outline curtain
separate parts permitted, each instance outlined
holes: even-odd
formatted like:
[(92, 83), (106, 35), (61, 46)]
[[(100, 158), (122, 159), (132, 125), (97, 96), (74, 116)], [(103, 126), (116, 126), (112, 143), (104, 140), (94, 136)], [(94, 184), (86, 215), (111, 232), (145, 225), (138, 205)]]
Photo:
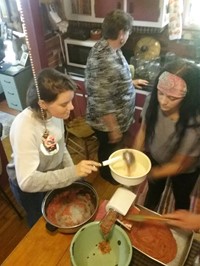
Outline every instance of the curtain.
[(169, 0), (169, 23), (168, 27), (169, 33), (169, 38), (170, 40), (181, 39), (182, 33), (182, 22), (183, 4), (183, 0)]

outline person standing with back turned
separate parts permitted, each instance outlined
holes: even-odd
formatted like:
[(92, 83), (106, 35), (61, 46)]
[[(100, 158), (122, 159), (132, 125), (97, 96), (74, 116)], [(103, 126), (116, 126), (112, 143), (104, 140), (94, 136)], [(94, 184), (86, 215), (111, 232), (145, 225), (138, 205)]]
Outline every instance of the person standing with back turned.
[[(86, 119), (95, 132), (96, 135), (99, 142), (98, 157), (99, 161), (101, 162), (108, 159), (108, 158), (114, 151), (123, 147), (123, 141), (126, 133), (133, 122), (135, 105), (135, 93), (134, 82), (139, 85), (147, 85), (147, 81), (143, 80), (135, 81), (132, 80), (129, 66), (120, 48), (125, 44), (131, 32), (133, 19), (130, 15), (121, 10), (114, 10), (105, 17), (102, 27), (102, 39), (97, 42), (91, 50), (87, 62), (85, 74), (85, 85), (88, 96), (88, 102), (87, 106)], [(112, 177), (108, 166), (100, 167), (100, 173), (103, 178), (111, 183), (115, 184), (116, 183)]]

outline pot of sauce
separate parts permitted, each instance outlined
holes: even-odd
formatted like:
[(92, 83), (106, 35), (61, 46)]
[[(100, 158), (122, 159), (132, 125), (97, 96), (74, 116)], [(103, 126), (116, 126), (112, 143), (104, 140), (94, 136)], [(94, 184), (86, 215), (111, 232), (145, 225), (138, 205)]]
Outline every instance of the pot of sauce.
[(83, 181), (77, 181), (67, 187), (54, 190), (47, 193), (42, 203), (42, 214), (46, 221), (46, 228), (52, 232), (57, 230), (63, 233), (73, 233), (77, 231), (85, 224), (89, 222), (94, 220), (99, 204), (99, 198), (97, 193), (93, 187), (87, 182)]

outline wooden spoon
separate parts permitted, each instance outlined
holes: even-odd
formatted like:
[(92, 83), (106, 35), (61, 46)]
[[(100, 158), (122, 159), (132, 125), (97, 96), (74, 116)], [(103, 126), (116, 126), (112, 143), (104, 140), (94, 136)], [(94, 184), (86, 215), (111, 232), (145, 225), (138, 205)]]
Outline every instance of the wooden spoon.
[(141, 222), (151, 220), (166, 222), (170, 220), (171, 219), (160, 216), (145, 215), (141, 214), (128, 214), (126, 217), (127, 220), (129, 220), (137, 222)]

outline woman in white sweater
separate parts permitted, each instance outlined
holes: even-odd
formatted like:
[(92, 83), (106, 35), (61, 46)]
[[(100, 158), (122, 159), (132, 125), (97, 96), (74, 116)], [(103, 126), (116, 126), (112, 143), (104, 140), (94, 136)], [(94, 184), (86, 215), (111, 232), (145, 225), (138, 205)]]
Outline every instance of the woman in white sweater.
[(41, 215), (41, 204), (46, 192), (50, 190), (68, 186), (80, 178), (88, 175), (93, 171), (97, 171), (99, 163), (91, 160), (83, 160), (75, 166), (71, 157), (65, 146), (64, 131), (64, 125), (63, 120), (69, 118), (70, 112), (73, 108), (72, 101), (76, 87), (76, 84), (71, 80), (69, 76), (50, 68), (46, 68), (40, 72), (37, 78), (38, 87), (33, 83), (29, 88), (27, 95), (27, 108), (20, 113), (15, 119), (11, 127), (10, 134), (10, 140), (13, 152), (12, 159), (7, 168), (11, 188), (17, 200), (23, 206), (27, 213), (28, 224), (32, 227)]

